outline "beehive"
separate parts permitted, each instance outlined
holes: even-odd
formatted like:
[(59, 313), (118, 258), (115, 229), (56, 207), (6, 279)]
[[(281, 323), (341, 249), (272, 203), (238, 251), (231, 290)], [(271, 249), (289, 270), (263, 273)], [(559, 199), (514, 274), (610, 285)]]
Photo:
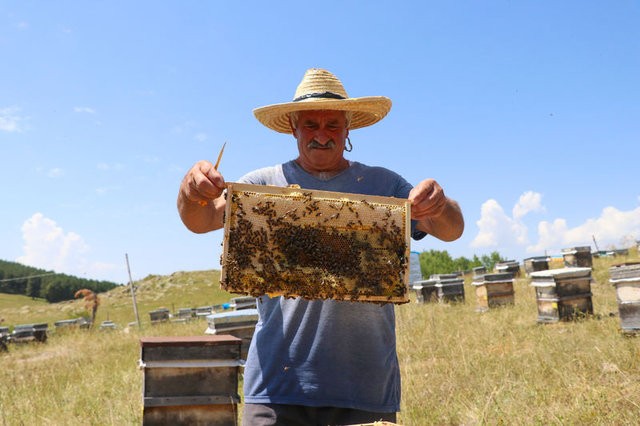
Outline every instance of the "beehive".
[(640, 333), (640, 263), (636, 262), (630, 262), (612, 266), (609, 268), (610, 278), (610, 283), (615, 286), (620, 320), (622, 331), (626, 333)]
[(474, 276), (472, 284), (475, 288), (477, 303), (478, 305), (476, 309), (479, 312), (485, 312), (492, 308), (514, 304), (514, 298), (515, 294), (513, 285), (514, 281), (514, 277), (512, 273), (494, 273)]
[(535, 289), (538, 309), (538, 322), (546, 323), (571, 320), (580, 315), (593, 314), (593, 309), (591, 287), (591, 267), (566, 267), (564, 268), (533, 272), (530, 274), (531, 284)]
[(562, 254), (565, 267), (592, 267), (592, 255), (590, 246), (580, 246), (578, 247), (562, 249)]
[(396, 198), (245, 184), (229, 183), (227, 189), (221, 277), (222, 287), (230, 292), (255, 296), (262, 295), (344, 300), (380, 303), (406, 303), (410, 246), (410, 216), (408, 200)]
[(215, 336), (176, 336), (166, 337), (158, 336), (144, 337), (140, 338), (141, 352), (139, 364), (144, 373), (142, 386), (143, 418), (143, 425), (201, 425), (230, 426), (237, 425), (237, 415), (240, 398), (238, 391), (239, 369), (242, 364), (240, 357), (241, 339), (228, 335)]

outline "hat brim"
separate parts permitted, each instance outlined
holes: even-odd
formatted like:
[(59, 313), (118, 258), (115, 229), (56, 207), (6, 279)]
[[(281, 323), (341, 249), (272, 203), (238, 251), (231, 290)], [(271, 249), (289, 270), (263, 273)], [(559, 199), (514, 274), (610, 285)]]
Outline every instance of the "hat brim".
[(369, 126), (383, 119), (387, 114), (391, 107), (391, 99), (381, 96), (374, 97), (367, 97), (340, 99), (330, 99), (312, 98), (297, 102), (292, 102), (270, 105), (254, 109), (253, 112), (255, 116), (262, 124), (271, 129), (281, 133), (291, 134), (292, 132), (289, 121), (289, 114), (295, 111), (326, 110), (350, 111), (353, 113), (349, 129), (355, 129)]

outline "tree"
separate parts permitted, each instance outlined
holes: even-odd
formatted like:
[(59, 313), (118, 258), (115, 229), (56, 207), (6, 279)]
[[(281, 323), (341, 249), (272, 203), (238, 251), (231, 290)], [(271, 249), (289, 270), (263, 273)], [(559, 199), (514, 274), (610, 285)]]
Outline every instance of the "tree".
[(496, 251), (495, 251), (488, 255), (482, 255), (481, 258), (482, 265), (486, 267), (487, 271), (492, 271), (494, 268), (496, 263), (498, 263), (502, 262), (507, 259), (503, 259), (501, 255)]
[(455, 263), (447, 251), (429, 250), (431, 251), (425, 251), (420, 254), (420, 264), (423, 277), (429, 277), (434, 274), (442, 274), (451, 273), (456, 271)]
[(41, 277), (32, 277), (28, 279), (26, 290), (26, 295), (34, 299), (40, 297), (40, 294), (42, 286), (42, 281)]

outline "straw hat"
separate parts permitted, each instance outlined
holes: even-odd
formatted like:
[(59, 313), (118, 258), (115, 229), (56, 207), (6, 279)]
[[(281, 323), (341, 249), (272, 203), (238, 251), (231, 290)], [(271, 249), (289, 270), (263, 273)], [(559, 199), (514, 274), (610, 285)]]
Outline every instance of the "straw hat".
[(281, 133), (292, 133), (289, 121), (289, 113), (296, 111), (317, 110), (334, 110), (349, 111), (353, 113), (349, 128), (354, 129), (369, 126), (383, 119), (391, 108), (391, 99), (381, 96), (349, 98), (340, 80), (328, 71), (314, 68), (307, 70), (294, 95), (292, 102), (269, 105), (254, 109), (254, 114), (259, 121), (266, 126)]

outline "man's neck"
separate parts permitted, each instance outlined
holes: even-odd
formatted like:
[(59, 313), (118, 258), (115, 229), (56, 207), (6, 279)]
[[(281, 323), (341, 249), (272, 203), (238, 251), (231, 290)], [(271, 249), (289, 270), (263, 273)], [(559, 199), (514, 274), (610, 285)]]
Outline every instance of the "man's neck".
[(298, 166), (308, 173), (320, 180), (328, 180), (341, 173), (345, 170), (350, 166), (350, 162), (345, 159), (341, 163), (339, 167), (334, 169), (328, 170), (323, 170), (306, 168), (297, 158), (295, 162)]

